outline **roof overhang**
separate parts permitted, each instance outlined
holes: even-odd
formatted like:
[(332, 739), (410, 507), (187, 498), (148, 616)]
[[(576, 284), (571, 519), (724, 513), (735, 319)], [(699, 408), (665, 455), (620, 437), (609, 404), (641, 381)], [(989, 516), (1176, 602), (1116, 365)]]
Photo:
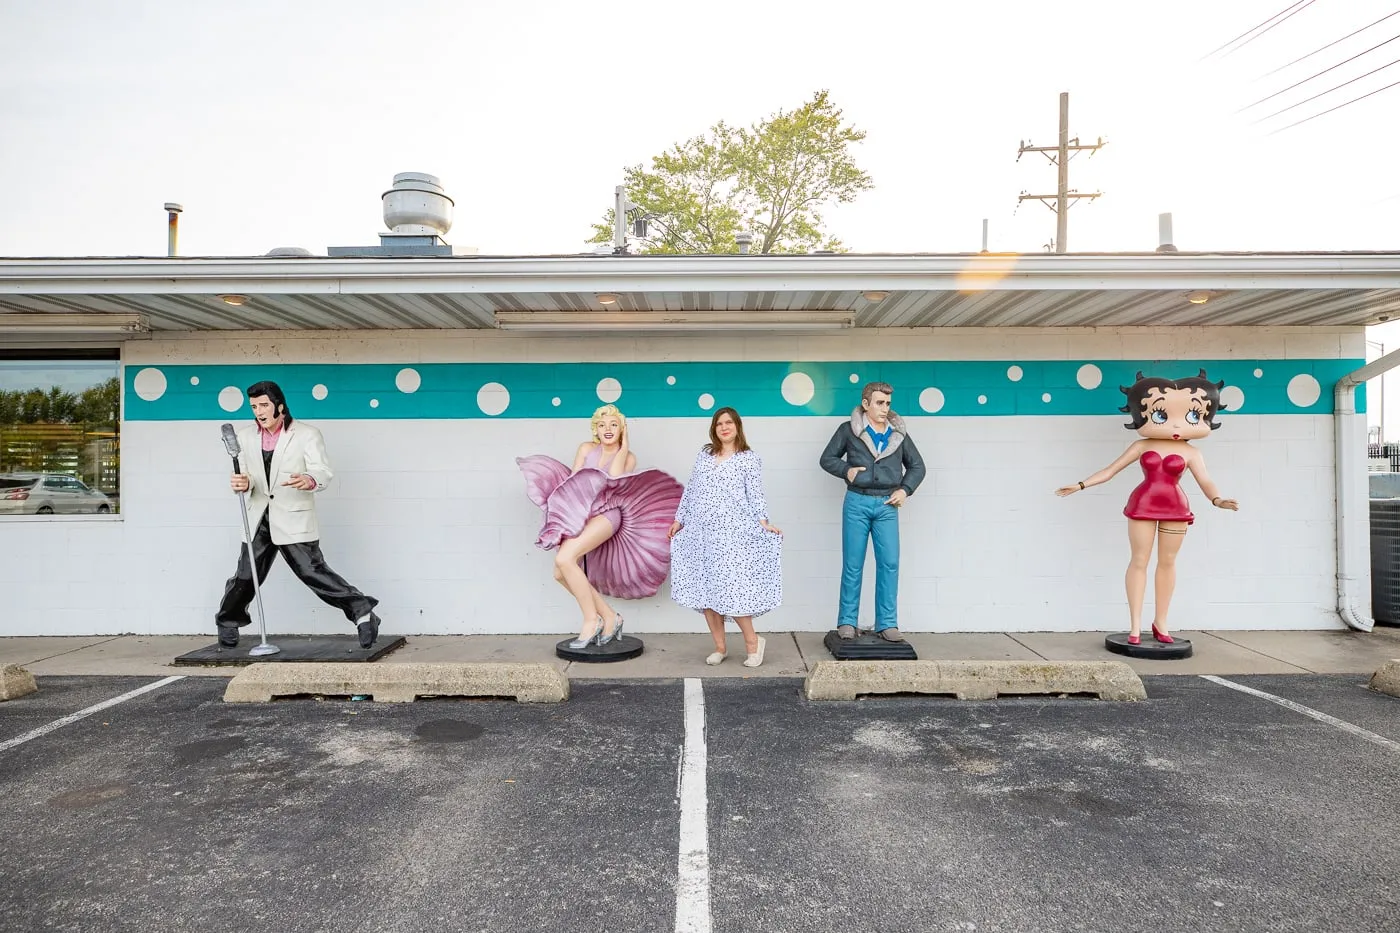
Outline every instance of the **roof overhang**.
[(7, 315), (136, 315), (154, 331), (521, 329), (548, 331), (818, 330), (837, 327), (1362, 326), (1400, 317), (1400, 253), (1247, 253), (618, 256), (354, 258), (344, 257), (0, 259), (0, 325)]

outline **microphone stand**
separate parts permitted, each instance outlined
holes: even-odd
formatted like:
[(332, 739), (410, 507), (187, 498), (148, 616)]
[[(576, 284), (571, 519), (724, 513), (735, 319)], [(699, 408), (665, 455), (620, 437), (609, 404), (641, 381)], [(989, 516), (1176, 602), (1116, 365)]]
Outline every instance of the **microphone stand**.
[[(267, 638), (265, 613), (260, 591), (259, 577), (253, 551), (253, 539), (247, 515), (245, 491), (239, 491), (240, 514), (245, 534), (245, 543), (254, 587), (261, 633), (261, 643), (249, 650), (249, 654), (256, 657), (272, 655), (281, 652), (279, 647), (268, 643)], [(241, 474), (239, 457), (235, 455), (233, 459), (234, 474)]]

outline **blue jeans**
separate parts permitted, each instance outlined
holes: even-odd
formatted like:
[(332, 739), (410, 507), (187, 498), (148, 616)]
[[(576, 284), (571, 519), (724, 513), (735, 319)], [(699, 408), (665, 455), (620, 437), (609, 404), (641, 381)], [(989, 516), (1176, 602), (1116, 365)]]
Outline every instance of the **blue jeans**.
[(884, 497), (868, 496), (848, 491), (843, 502), (842, 523), (842, 555), (843, 561), (838, 619), (837, 625), (857, 625), (864, 565), (868, 547), (867, 540), (873, 539), (876, 568), (875, 599), (876, 620), (875, 632), (897, 626), (897, 598), (900, 542), (899, 538), (898, 509), (885, 503)]

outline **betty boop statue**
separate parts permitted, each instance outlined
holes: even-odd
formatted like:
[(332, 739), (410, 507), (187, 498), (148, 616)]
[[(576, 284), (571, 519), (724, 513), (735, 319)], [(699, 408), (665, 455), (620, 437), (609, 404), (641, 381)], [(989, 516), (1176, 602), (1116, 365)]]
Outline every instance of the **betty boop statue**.
[(1112, 464), (1077, 483), (1055, 490), (1061, 498), (1108, 481), (1133, 462), (1139, 463), (1144, 479), (1130, 494), (1123, 513), (1127, 518), (1131, 556), (1125, 580), (1130, 616), (1129, 644), (1138, 645), (1148, 566), (1155, 540), (1158, 550), (1155, 577), (1155, 619), (1151, 627), (1157, 642), (1171, 644), (1167, 616), (1176, 581), (1176, 561), (1188, 527), (1195, 521), (1185, 493), (1180, 486), (1181, 475), (1188, 469), (1214, 507), (1238, 511), (1237, 501), (1222, 497), (1207, 471), (1203, 455), (1190, 441), (1206, 437), (1221, 426), (1214, 419), (1222, 409), (1219, 394), (1225, 383), (1212, 383), (1203, 368), (1198, 376), (1173, 380), (1145, 376), (1139, 371), (1133, 386), (1119, 388), (1126, 396), (1126, 404), (1119, 410), (1128, 414), (1132, 422), (1124, 426), (1141, 435)]

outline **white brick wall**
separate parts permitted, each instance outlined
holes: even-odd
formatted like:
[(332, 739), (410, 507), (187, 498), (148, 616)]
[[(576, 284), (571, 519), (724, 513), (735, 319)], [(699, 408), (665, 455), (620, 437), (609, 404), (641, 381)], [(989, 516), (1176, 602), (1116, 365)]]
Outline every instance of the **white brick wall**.
[[(1025, 631), (1122, 630), (1128, 623), (1122, 582), (1128, 556), (1123, 505), (1140, 473), (1132, 466), (1110, 484), (1061, 501), (1052, 492), (1108, 464), (1135, 438), (1115, 411), (1100, 418), (906, 416), (929, 468), (928, 480), (902, 513), (901, 624), (909, 631)], [(333, 567), (380, 601), (387, 631), (398, 633), (566, 633), (578, 625), (573, 599), (550, 579), (550, 555), (533, 547), (541, 514), (526, 498), (514, 456), (546, 452), (566, 462), (588, 428), (582, 420), (320, 421), (338, 478), (319, 499), (324, 551)], [(0, 582), (4, 595), (0, 635), (213, 632), (213, 610), (236, 559), (242, 533), (216, 423), (128, 422), (123, 426), (123, 514), (119, 520), (0, 521)], [(1210, 329), (924, 330), (795, 338), (537, 338), (500, 334), (196, 335), (130, 343), (126, 365), (210, 362), (423, 362), (492, 360), (979, 359), (1360, 357), (1360, 331)], [(1238, 514), (1213, 510), (1189, 477), (1184, 482), (1198, 519), (1183, 548), (1170, 620), (1174, 629), (1341, 628), (1335, 613), (1332, 421), (1327, 415), (1224, 416), (1222, 429), (1200, 444), (1220, 489), (1242, 502)], [(815, 463), (839, 418), (746, 418), (749, 440), (764, 457), (771, 518), (785, 530), (785, 604), (758, 623), (765, 630), (825, 630), (834, 622), (840, 562), (840, 484)], [(666, 469), (684, 482), (708, 422), (697, 419), (633, 419), (633, 445), (641, 466)], [(320, 604), (279, 564), (263, 591), (275, 631), (344, 632), (349, 626), (336, 610)], [(670, 602), (668, 583), (654, 598), (620, 606), (637, 632), (705, 631), (701, 617)], [(872, 618), (874, 573), (868, 564), (862, 619)]]

